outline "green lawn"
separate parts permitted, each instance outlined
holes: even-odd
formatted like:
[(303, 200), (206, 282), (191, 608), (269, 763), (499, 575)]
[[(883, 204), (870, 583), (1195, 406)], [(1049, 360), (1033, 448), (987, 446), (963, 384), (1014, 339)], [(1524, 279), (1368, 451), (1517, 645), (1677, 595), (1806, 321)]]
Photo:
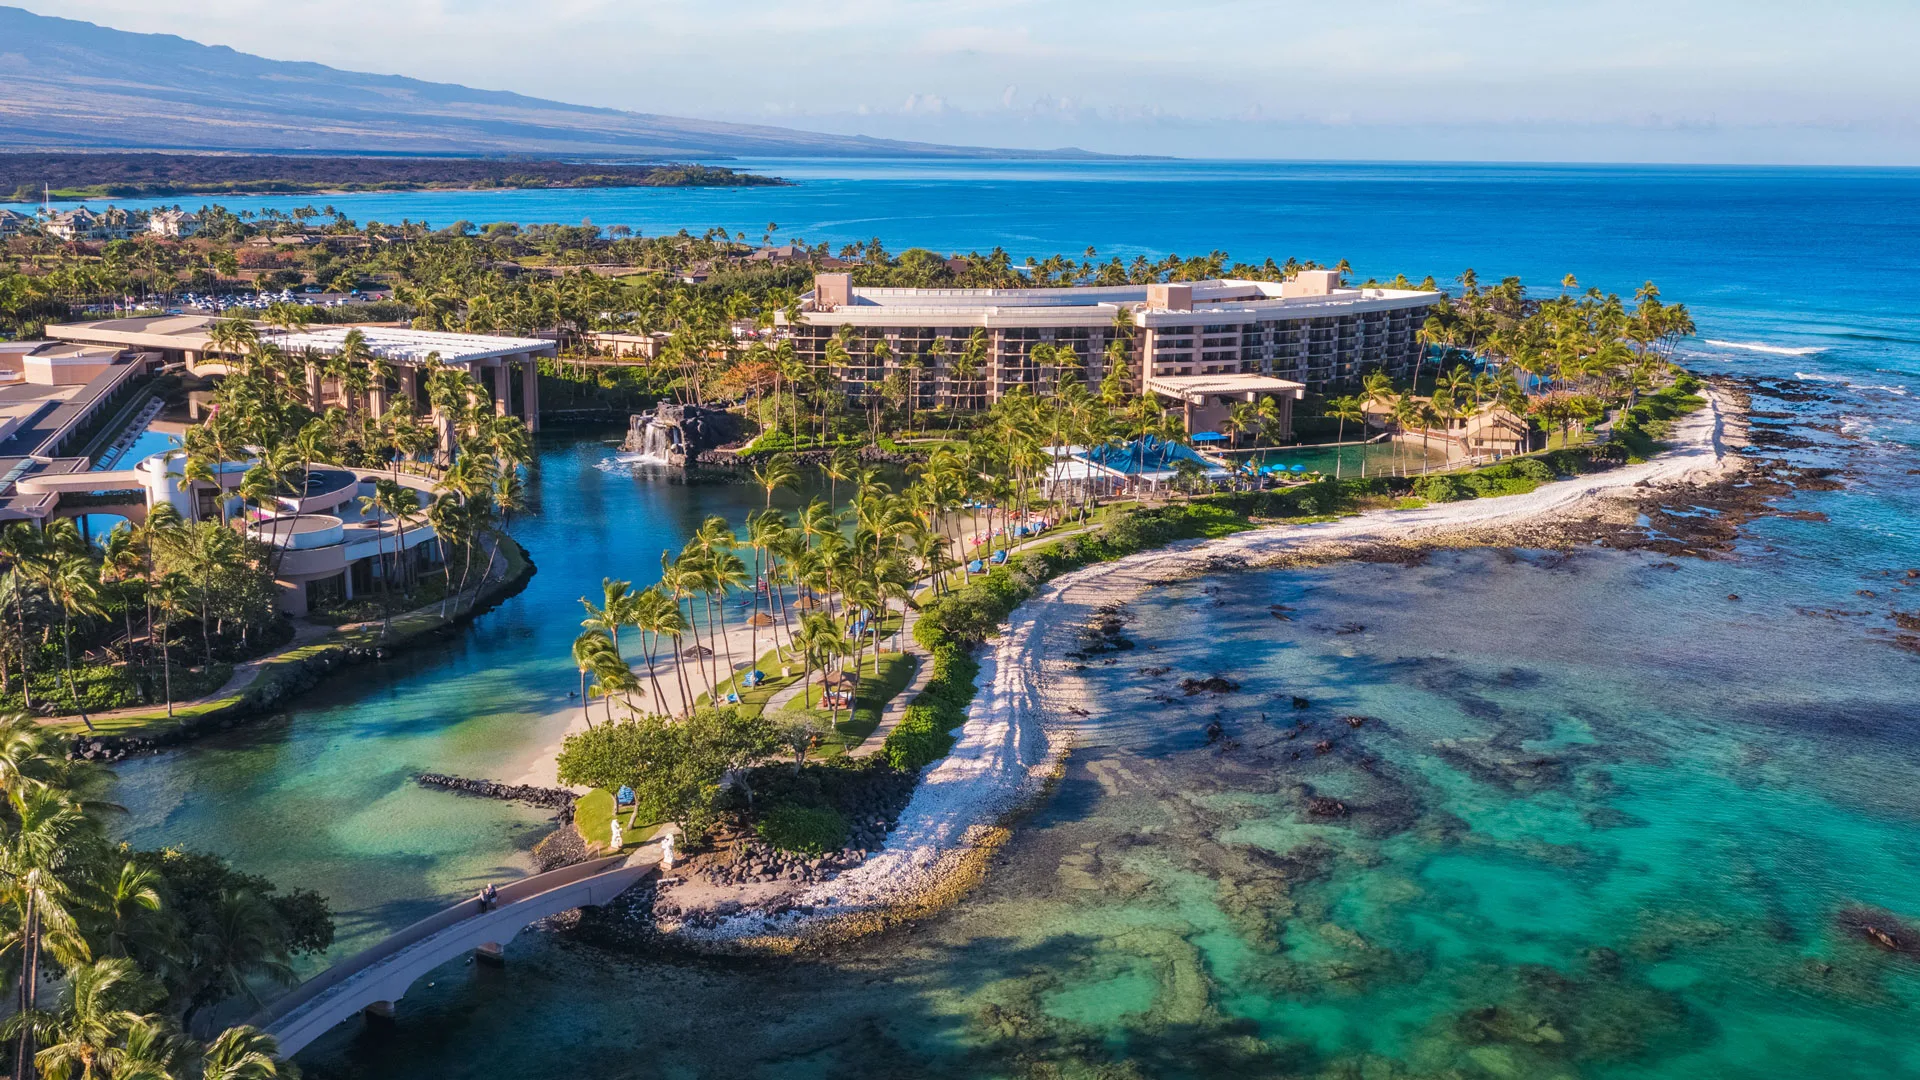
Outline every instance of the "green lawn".
[[(574, 810), (574, 826), (586, 842), (602, 853), (608, 853), (611, 837), (611, 825), (616, 807), (613, 793), (603, 788), (595, 788), (576, 800)], [(624, 832), (622, 851), (629, 851), (653, 838), (660, 828), (658, 824), (639, 824)]]
[[(825, 740), (814, 755), (820, 758), (830, 758), (844, 754), (864, 742), (877, 728), (885, 705), (902, 692), (911, 682), (917, 669), (915, 657), (910, 653), (885, 653), (876, 659), (870, 654), (862, 658), (853, 709), (841, 712), (834, 736)], [(817, 674), (804, 693), (788, 704), (787, 712), (811, 712), (822, 720), (830, 720), (832, 713), (818, 706), (822, 692)]]

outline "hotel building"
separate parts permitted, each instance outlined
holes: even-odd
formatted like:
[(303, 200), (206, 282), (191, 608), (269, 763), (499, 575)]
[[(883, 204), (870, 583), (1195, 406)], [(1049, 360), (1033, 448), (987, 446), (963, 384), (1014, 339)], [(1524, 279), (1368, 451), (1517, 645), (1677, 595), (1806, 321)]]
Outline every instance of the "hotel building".
[[(1042, 396), (1056, 390), (1063, 367), (1047, 349), (1035, 358), (1036, 345), (1071, 349), (1083, 383), (1096, 386), (1106, 375), (1108, 345), (1124, 338), (1134, 389), (1182, 410), (1191, 431), (1218, 425), (1234, 401), (1279, 398), (1290, 428), (1290, 401), (1352, 381), (1375, 367), (1398, 379), (1410, 375), (1422, 348), (1417, 334), (1439, 292), (1343, 287), (1334, 271), (1306, 271), (1285, 282), (1218, 280), (1146, 285), (1023, 289), (923, 289), (854, 287), (847, 273), (819, 274), (800, 302), (797, 320), (789, 324), (797, 356), (812, 367), (827, 369), (831, 343), (842, 340), (849, 358), (838, 372), (855, 398), (896, 369), (907, 370), (917, 405), (982, 408), (1020, 387)], [(962, 359), (977, 332), (984, 336), (985, 353), (973, 371)], [(878, 364), (872, 352), (883, 341), (891, 354)]]

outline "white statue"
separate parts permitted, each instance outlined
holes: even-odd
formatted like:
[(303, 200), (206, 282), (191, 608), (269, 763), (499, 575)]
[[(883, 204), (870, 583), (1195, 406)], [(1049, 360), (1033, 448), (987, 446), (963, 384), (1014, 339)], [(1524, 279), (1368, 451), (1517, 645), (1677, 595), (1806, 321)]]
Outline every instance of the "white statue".
[(624, 847), (623, 829), (616, 815), (611, 821), (610, 838), (610, 845), (612, 850), (617, 851)]
[(671, 869), (674, 861), (674, 838), (671, 832), (662, 833), (661, 844), (661, 869)]

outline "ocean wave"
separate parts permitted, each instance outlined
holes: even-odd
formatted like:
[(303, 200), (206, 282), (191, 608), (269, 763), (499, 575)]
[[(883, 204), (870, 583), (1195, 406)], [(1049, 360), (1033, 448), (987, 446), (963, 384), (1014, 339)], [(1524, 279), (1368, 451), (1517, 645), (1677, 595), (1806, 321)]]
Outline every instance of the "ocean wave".
[(1704, 344), (1725, 349), (1759, 352), (1773, 355), (1792, 356), (1808, 356), (1818, 354), (1824, 350), (1819, 347), (1797, 347), (1779, 346), (1750, 342), (1737, 342), (1714, 339), (1704, 339)]
[(1904, 397), (1910, 392), (1905, 387), (1890, 385), (1857, 383), (1843, 377), (1796, 371), (1793, 376), (1799, 380), (1833, 383), (1845, 386), (1851, 389), (1880, 391)]

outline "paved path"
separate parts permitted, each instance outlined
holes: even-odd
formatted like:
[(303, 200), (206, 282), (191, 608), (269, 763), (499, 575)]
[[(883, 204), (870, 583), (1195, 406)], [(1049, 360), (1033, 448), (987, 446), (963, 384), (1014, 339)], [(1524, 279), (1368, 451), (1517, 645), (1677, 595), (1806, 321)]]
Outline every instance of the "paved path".
[(500, 889), (495, 908), (483, 912), (477, 899), (469, 898), (398, 932), (374, 946), (328, 968), (264, 1008), (250, 1022), (277, 1039), (279, 1054), (289, 1058), (322, 1034), (373, 1005), (390, 1005), (402, 997), (414, 982), (436, 968), (479, 947), (504, 945), (531, 923), (578, 907), (605, 904), (658, 868), (659, 846), (650, 843), (627, 855), (616, 855), (570, 866), (510, 883)]

